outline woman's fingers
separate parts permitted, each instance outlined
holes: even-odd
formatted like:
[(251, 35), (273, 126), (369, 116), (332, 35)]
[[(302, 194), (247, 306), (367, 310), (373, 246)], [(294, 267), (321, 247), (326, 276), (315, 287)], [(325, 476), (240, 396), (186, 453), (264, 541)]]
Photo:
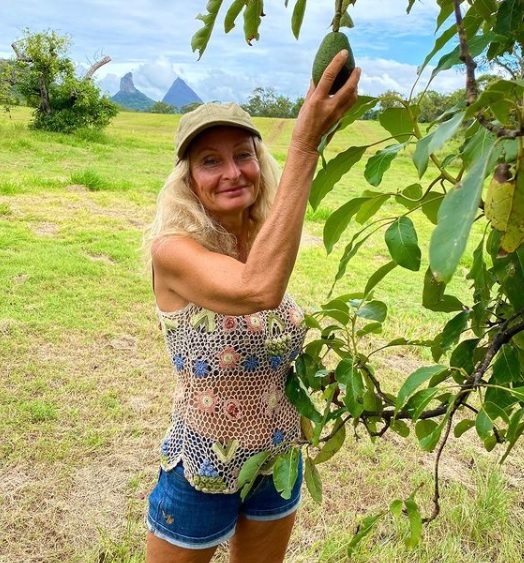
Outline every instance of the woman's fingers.
[(347, 61), (349, 55), (348, 51), (344, 49), (337, 53), (326, 67), (318, 83), (317, 88), (320, 94), (328, 95), (339, 73), (343, 68)]

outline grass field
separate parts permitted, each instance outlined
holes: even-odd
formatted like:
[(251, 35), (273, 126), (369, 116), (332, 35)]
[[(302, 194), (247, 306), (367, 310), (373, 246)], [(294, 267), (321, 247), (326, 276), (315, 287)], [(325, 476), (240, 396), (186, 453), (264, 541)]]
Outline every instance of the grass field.
[[(156, 321), (150, 283), (141, 263), (141, 231), (152, 218), (157, 193), (173, 164), (173, 136), (179, 116), (121, 113), (103, 134), (81, 133), (69, 136), (27, 130), (29, 111), (20, 107), (0, 119), (0, 562), (136, 563), (143, 561), (145, 530), (143, 520), (146, 498), (156, 478), (158, 463), (157, 446), (167, 425), (174, 380)], [(471, 432), (448, 445), (442, 469), (442, 515), (424, 530), (422, 543), (412, 551), (404, 545), (405, 524), (386, 520), (357, 547), (352, 562), (514, 562), (524, 560), (524, 461), (520, 450), (501, 468), (497, 463), (499, 452), (486, 453)], [(324, 502), (317, 506), (305, 492), (287, 559), (290, 563), (347, 562), (346, 548), (362, 516), (382, 510), (394, 498), (404, 498), (420, 486), (416, 499), (427, 512), (431, 509), (433, 455), (422, 452), (411, 438), (404, 440), (393, 434), (373, 444), (364, 434), (349, 436), (342, 452), (319, 468), (324, 482)], [(289, 290), (307, 310), (324, 301), (336, 271), (344, 240), (328, 258), (321, 243), (323, 221), (330, 212), (366, 186), (360, 163), (307, 218), (303, 243)], [(397, 269), (376, 288), (376, 295), (387, 303), (391, 314), (383, 339), (406, 334), (414, 338), (437, 332), (444, 317), (420, 308), (421, 279), (428, 257), (424, 256), (420, 276)], [(377, 236), (351, 264), (337, 291), (361, 291), (370, 273), (386, 258), (383, 243)], [(413, 350), (395, 350), (376, 359), (382, 377), (393, 387), (427, 358)], [(275, 157), (283, 161), (292, 128), (291, 120), (256, 120)], [(381, 138), (378, 123), (360, 121), (334, 139), (331, 151)], [(386, 175), (380, 190), (396, 191), (401, 176), (403, 186), (416, 179), (415, 169), (406, 155)], [(469, 249), (452, 287), (468, 301), (463, 275), (472, 255)], [(417, 225), (422, 242), (430, 237), (429, 226)], [(222, 551), (215, 560), (226, 561)]]

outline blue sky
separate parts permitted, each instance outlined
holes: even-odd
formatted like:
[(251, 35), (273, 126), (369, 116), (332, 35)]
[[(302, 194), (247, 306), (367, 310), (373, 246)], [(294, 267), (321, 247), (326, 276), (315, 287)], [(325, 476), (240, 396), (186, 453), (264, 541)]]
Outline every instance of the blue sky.
[[(72, 41), (71, 56), (77, 64), (86, 66), (105, 55), (111, 56), (112, 62), (99, 70), (95, 76), (102, 88), (113, 95), (118, 90), (121, 76), (132, 71), (135, 86), (154, 100), (160, 100), (176, 77), (181, 77), (205, 101), (217, 100), (245, 102), (256, 87), (269, 87), (293, 100), (304, 95), (308, 87), (312, 63), (318, 45), (329, 28), (333, 12), (334, 0), (309, 0), (299, 40), (295, 39), (291, 31), (291, 16), (295, 0), (289, 0), (287, 9), (284, 0), (265, 0), (259, 40), (248, 46), (244, 41), (241, 17), (235, 29), (226, 35), (223, 28), (224, 13), (232, 0), (225, 0), (207, 50), (199, 61), (191, 49), (191, 37), (201, 26), (196, 14), (205, 12), (206, 0), (0, 0), (0, 58), (12, 56), (11, 42), (22, 36), (22, 30), (27, 27), (32, 31), (53, 30), (70, 36)], [(396, 90), (407, 95), (415, 81), (417, 68), (435, 43), (436, 0), (417, 0), (410, 15), (405, 14), (408, 0), (360, 0), (349, 9), (356, 26), (351, 29), (343, 28), (350, 40), (357, 63), (363, 71), (359, 92), (369, 95), (378, 95), (388, 90)], [(449, 92), (464, 86), (464, 76), (455, 70), (440, 73), (430, 87), (441, 92)], [(427, 78), (420, 80), (418, 90), (426, 85)]]

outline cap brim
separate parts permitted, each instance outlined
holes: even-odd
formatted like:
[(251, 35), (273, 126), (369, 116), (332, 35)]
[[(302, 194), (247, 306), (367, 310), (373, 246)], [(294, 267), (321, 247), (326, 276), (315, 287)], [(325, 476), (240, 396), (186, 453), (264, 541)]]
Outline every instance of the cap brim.
[(246, 130), (261, 138), (260, 132), (254, 127), (246, 125), (240, 124), (236, 121), (232, 120), (222, 119), (219, 120), (207, 122), (194, 130), (183, 141), (177, 148), (177, 155), (178, 159), (182, 159), (191, 143), (199, 134), (208, 129), (217, 126), (228, 126)]

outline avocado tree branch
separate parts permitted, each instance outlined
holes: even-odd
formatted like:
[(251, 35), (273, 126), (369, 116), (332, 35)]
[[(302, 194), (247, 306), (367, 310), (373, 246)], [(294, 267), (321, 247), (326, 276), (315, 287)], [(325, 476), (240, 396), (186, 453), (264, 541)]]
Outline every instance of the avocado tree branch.
[[(478, 98), (478, 86), (475, 75), (475, 70), (477, 66), (470, 53), (467, 40), (467, 35), (463, 24), (463, 20), (460, 7), (461, 0), (454, 0), (454, 9), (459, 41), (460, 54), (459, 58), (465, 64), (466, 70), (466, 103), (468, 106), (473, 104)], [(475, 116), (479, 123), (489, 131), (498, 137), (513, 138), (524, 136), (524, 128), (515, 129), (511, 129), (495, 124), (489, 120), (483, 112), (479, 111)]]
[[(495, 336), (486, 353), (483, 359), (479, 364), (472, 375), (469, 383), (464, 386), (464, 390), (477, 388), (482, 378), (495, 356), (503, 345), (507, 343), (518, 333), (524, 331), (524, 311), (521, 311), (503, 323)], [(511, 324), (518, 319), (520, 321), (515, 324)]]

